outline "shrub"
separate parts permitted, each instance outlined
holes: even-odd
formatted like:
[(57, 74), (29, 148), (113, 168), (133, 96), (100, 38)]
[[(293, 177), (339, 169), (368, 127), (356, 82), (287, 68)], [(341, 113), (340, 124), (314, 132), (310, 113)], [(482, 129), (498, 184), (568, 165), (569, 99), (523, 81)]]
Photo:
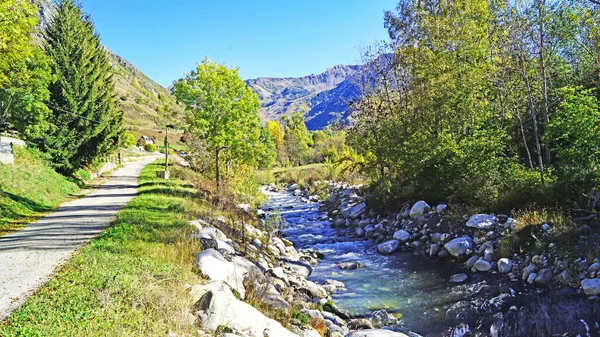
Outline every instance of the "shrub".
[(150, 152), (155, 152), (156, 150), (156, 146), (153, 144), (145, 144), (144, 147), (145, 151)]
[(92, 178), (91, 177), (90, 173), (83, 169), (79, 169), (77, 173), (81, 179), (83, 179), (84, 181), (88, 181)]

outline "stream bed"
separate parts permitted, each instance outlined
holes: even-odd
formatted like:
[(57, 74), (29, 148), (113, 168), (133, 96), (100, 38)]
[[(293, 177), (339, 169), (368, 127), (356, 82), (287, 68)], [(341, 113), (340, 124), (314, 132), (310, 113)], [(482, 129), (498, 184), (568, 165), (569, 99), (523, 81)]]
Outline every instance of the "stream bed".
[[(427, 336), (443, 335), (447, 327), (445, 314), (450, 305), (462, 299), (465, 295), (460, 293), (454, 294), (449, 291), (447, 282), (453, 273), (449, 266), (438, 259), (415, 256), (409, 252), (400, 252), (387, 256), (378, 255), (375, 242), (343, 234), (339, 229), (332, 228), (324, 213), (319, 211), (319, 203), (303, 203), (300, 198), (287, 193), (277, 193), (271, 192), (267, 203), (264, 208), (268, 212), (280, 212), (288, 226), (283, 230), (283, 236), (294, 243), (297, 249), (310, 248), (316, 249), (325, 255), (309, 279), (322, 283), (326, 278), (344, 282), (347, 290), (335, 293), (331, 296), (338, 307), (349, 312), (353, 316), (367, 317), (375, 310), (383, 309), (402, 317), (403, 327)], [(356, 270), (340, 270), (337, 263), (359, 261), (365, 266)]]
[[(453, 274), (464, 272), (457, 264), (424, 256), (415, 256), (411, 251), (400, 251), (388, 256), (379, 255), (375, 243), (367, 239), (354, 237), (346, 230), (332, 228), (326, 213), (319, 211), (320, 204), (315, 202), (305, 203), (302, 199), (287, 192), (266, 192), (269, 198), (263, 209), (269, 214), (279, 213), (286, 223), (283, 236), (294, 243), (296, 249), (315, 249), (324, 254), (325, 258), (321, 260), (309, 279), (321, 283), (327, 279), (342, 281), (347, 289), (333, 293), (332, 298), (338, 307), (348, 312), (354, 317), (368, 317), (376, 310), (383, 309), (401, 318), (399, 325), (384, 327), (391, 330), (411, 331), (424, 336), (450, 336), (454, 337), (471, 336), (530, 336), (534, 337), (555, 336), (600, 336), (600, 306), (572, 288), (566, 287), (558, 289), (534, 289), (520, 282), (508, 283), (507, 277), (499, 274), (471, 273), (466, 284), (452, 285), (447, 282)], [(365, 266), (355, 270), (343, 270), (337, 267), (340, 262), (360, 261)]]

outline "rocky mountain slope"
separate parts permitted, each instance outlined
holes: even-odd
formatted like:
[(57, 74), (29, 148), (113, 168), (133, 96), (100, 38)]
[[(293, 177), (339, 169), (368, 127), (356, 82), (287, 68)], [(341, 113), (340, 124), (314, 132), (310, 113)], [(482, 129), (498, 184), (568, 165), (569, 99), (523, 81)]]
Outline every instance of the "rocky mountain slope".
[[(177, 124), (182, 119), (183, 111), (181, 107), (176, 104), (175, 99), (167, 88), (165, 88), (153, 81), (125, 59), (106, 48), (107, 53), (114, 70), (115, 91), (120, 107), (124, 113), (124, 128), (135, 132), (139, 135), (143, 134), (162, 139), (159, 135), (167, 124)], [(36, 37), (39, 41), (43, 39), (41, 32), (49, 23), (56, 11), (56, 5), (50, 0), (34, 0), (39, 6), (39, 28)], [(177, 139), (178, 135), (174, 133), (172, 141)]]
[(263, 119), (268, 120), (280, 119), (283, 115), (290, 114), (299, 110), (305, 113), (307, 127), (312, 130), (320, 129), (337, 120), (344, 121), (349, 117), (350, 111), (347, 105), (360, 94), (359, 77), (361, 66), (355, 65), (336, 65), (319, 74), (296, 78), (263, 78), (251, 79), (246, 81), (259, 95), (262, 107), (261, 112)]

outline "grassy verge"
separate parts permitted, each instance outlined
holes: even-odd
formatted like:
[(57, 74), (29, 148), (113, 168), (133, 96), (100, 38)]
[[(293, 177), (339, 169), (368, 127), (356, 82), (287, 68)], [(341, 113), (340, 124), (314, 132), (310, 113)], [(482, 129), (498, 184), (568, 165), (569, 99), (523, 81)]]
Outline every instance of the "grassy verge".
[(44, 163), (34, 150), (14, 147), (15, 165), (6, 165), (0, 164), (0, 236), (8, 232), (16, 230), (22, 227), (26, 224), (43, 216), (48, 212), (54, 209), (62, 203), (70, 199), (80, 191), (76, 183), (55, 172)]
[(163, 163), (157, 162), (146, 167), (141, 174), (139, 195), (122, 211), (109, 229), (86, 246), (65, 265), (50, 282), (29, 298), (25, 304), (0, 325), (0, 336), (164, 336), (168, 330), (181, 334), (192, 334), (195, 328), (188, 315), (190, 305), (187, 298), (186, 284), (200, 283), (200, 278), (193, 270), (194, 255), (200, 250), (199, 241), (187, 238), (193, 229), (187, 221), (203, 214), (207, 209), (195, 188), (182, 181), (156, 179), (155, 172), (161, 169)]

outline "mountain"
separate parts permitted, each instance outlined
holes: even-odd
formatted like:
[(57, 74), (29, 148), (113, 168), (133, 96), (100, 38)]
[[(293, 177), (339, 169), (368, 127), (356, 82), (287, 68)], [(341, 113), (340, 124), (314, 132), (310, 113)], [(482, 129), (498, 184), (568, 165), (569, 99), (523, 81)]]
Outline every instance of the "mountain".
[(338, 120), (342, 122), (346, 121), (350, 114), (348, 105), (360, 95), (361, 66), (355, 65), (336, 65), (319, 74), (296, 78), (269, 78), (263, 77), (245, 81), (258, 95), (261, 101), (261, 116), (266, 120), (279, 120), (283, 115), (290, 114), (298, 110), (304, 111), (307, 127), (312, 130), (321, 129), (333, 122)]
[[(163, 133), (166, 124), (180, 124), (183, 114), (183, 109), (176, 102), (170, 91), (149, 78), (124, 58), (114, 53), (105, 47), (114, 71), (115, 92), (120, 108), (124, 113), (124, 128), (135, 132), (139, 135), (143, 134), (148, 136), (162, 138), (159, 134)], [(32, 0), (39, 6), (39, 22), (36, 37), (37, 42), (41, 43), (43, 37), (41, 33), (51, 20), (56, 11), (56, 4), (51, 0)], [(178, 136), (174, 133), (172, 141), (177, 140)]]

